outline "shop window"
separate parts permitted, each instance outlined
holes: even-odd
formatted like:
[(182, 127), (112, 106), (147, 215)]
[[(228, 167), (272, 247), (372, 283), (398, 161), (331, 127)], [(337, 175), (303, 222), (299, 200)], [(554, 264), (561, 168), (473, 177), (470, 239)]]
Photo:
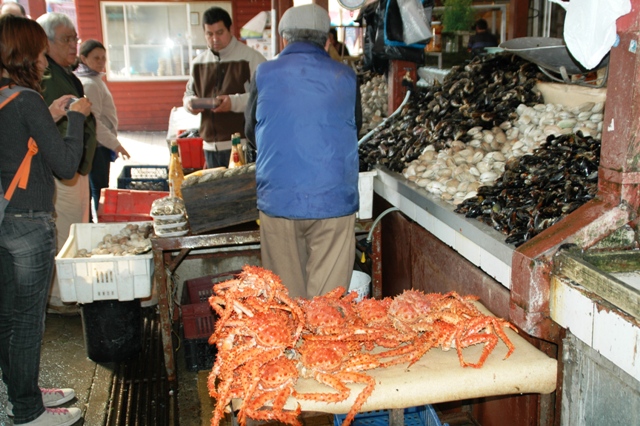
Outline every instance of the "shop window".
[(101, 2), (103, 35), (108, 54), (107, 76), (110, 81), (145, 81), (168, 80), (186, 80), (189, 75), (193, 58), (207, 47), (202, 28), (202, 16), (204, 11), (213, 6), (218, 6), (232, 13), (231, 2), (165, 3)]

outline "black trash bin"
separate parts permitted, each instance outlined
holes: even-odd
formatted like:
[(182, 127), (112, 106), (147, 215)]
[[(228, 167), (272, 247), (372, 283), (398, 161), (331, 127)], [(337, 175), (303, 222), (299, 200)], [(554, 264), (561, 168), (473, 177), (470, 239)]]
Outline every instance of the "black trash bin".
[(95, 301), (81, 306), (82, 321), (84, 338), (88, 357), (95, 362), (121, 362), (139, 353), (141, 349), (142, 321), (141, 306), (139, 298), (132, 301), (123, 301), (113, 300)]

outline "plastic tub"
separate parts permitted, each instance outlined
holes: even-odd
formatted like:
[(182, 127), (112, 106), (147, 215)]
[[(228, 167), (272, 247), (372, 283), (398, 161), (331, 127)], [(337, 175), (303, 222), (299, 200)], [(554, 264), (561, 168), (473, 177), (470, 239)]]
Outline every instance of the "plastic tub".
[(84, 338), (88, 357), (95, 362), (119, 362), (127, 359), (140, 352), (141, 348), (142, 320), (140, 300), (123, 302), (115, 300), (105, 300), (81, 305), (82, 322)]
[(369, 296), (370, 292), (371, 277), (367, 274), (363, 272), (354, 270), (350, 282), (348, 292), (355, 291), (359, 294), (355, 301), (360, 301)]

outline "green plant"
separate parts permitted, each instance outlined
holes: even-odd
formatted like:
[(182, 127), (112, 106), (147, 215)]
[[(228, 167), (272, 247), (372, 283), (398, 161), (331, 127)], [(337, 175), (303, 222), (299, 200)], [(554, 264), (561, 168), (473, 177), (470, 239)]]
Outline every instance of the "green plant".
[(443, 29), (445, 32), (464, 31), (470, 31), (475, 19), (474, 16), (474, 12), (472, 8), (472, 0), (444, 0), (444, 9), (442, 19)]

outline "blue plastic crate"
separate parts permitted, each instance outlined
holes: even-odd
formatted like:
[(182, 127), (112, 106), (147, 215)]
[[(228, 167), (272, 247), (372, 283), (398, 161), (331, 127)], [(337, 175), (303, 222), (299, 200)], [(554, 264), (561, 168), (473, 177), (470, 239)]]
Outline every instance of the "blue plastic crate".
[[(412, 407), (404, 409), (404, 422), (405, 426), (448, 426), (448, 424), (442, 424), (432, 405), (424, 405), (422, 406)], [(365, 412), (357, 414), (352, 424), (355, 426), (361, 426), (378, 425), (385, 426), (389, 424), (389, 416), (390, 410), (378, 410), (376, 411)], [(334, 417), (334, 426), (341, 426), (346, 417), (346, 414), (336, 414)]]

